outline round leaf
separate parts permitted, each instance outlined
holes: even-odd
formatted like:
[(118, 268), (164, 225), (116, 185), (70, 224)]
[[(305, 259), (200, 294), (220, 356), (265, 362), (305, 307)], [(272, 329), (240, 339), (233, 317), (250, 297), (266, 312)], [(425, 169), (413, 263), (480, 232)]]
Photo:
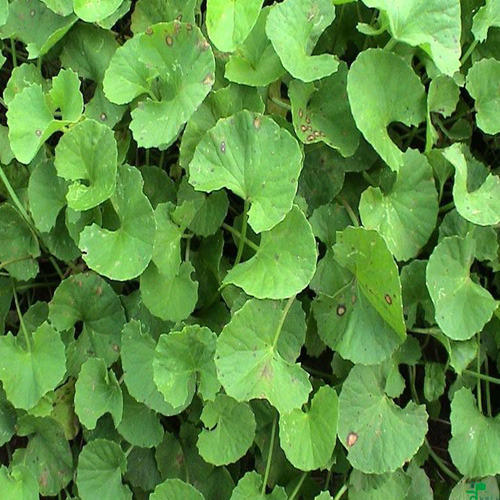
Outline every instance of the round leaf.
[(59, 335), (48, 323), (46, 321), (33, 332), (29, 347), (21, 340), (22, 336), (16, 338), (10, 334), (0, 337), (0, 377), (8, 399), (15, 407), (28, 410), (37, 404), (41, 397), (56, 387), (62, 380), (66, 372), (66, 359), (64, 345)]
[(294, 467), (304, 471), (313, 470), (326, 467), (332, 456), (336, 440), (338, 415), (338, 399), (336, 391), (327, 386), (323, 386), (316, 393), (312, 399), (310, 408), (306, 413), (297, 408), (289, 414), (281, 415), (279, 420), (280, 442), (285, 454)]
[(140, 275), (146, 268), (152, 257), (156, 225), (152, 208), (147, 198), (142, 191), (143, 181), (140, 172), (134, 167), (123, 165), (118, 171), (116, 190), (110, 200), (120, 222), (119, 228), (115, 230), (109, 230), (94, 224), (85, 228), (80, 235), (79, 247), (83, 253), (83, 258), (90, 268), (111, 279), (122, 281), (132, 279)]
[(249, 295), (259, 298), (283, 299), (297, 294), (307, 286), (313, 277), (316, 267), (317, 252), (314, 236), (310, 225), (299, 208), (295, 205), (282, 222), (269, 231), (263, 233), (259, 247), (255, 255), (250, 259), (234, 267), (229, 271), (224, 279), (223, 284), (233, 284), (240, 287)]
[(264, 301), (250, 299), (235, 313), (218, 338), (215, 361), (219, 378), (227, 394), (238, 401), (248, 401), (254, 398), (265, 398), (281, 413), (287, 413), (296, 408), (300, 408), (307, 400), (311, 387), (307, 373), (291, 358), (286, 359), (286, 349), (294, 340), (287, 327), (282, 331), (291, 303)]
[(56, 147), (54, 164), (59, 176), (71, 182), (66, 195), (68, 206), (74, 210), (83, 211), (94, 207), (111, 197), (115, 189), (117, 169), (117, 147), (113, 132), (110, 128), (91, 119), (86, 119), (64, 134)]
[(472, 280), (470, 274), (470, 268), (475, 258), (475, 241), (470, 237), (463, 238), (452, 236), (443, 239), (434, 249), (427, 266), (426, 277), (427, 287), (436, 310), (436, 319), (437, 323), (445, 334), (453, 340), (467, 340), (482, 329), (485, 324), (490, 320), (498, 305), (488, 291)]
[(193, 486), (178, 479), (167, 479), (166, 481), (158, 485), (155, 490), (150, 496), (150, 500), (204, 500), (204, 496)]
[(31, 471), (27, 467), (20, 465), (16, 466), (9, 471), (3, 464), (0, 468), (0, 489), (3, 493), (5, 500), (39, 500), (39, 490), (37, 480)]
[(392, 141), (387, 131), (387, 126), (393, 122), (402, 122), (408, 126), (417, 125), (426, 118), (426, 96), (424, 87), (419, 78), (407, 62), (397, 55), (381, 49), (368, 49), (360, 53), (350, 69), (347, 81), (347, 90), (353, 116), (359, 130), (382, 158), (392, 169), (397, 171), (404, 161), (403, 153)]
[(91, 23), (102, 20), (109, 16), (118, 9), (123, 0), (73, 0), (74, 11), (77, 16), (84, 21)]
[(486, 0), (486, 4), (481, 7), (474, 16), (472, 30), (475, 37), (478, 41), (485, 41), (490, 27), (500, 27), (500, 4), (494, 0)]
[[(244, 110), (228, 118), (219, 120), (216, 126), (209, 130), (196, 148), (193, 159), (189, 167), (189, 181), (196, 190), (210, 192), (226, 187), (242, 198), (251, 202), (248, 222), (256, 233), (271, 229), (282, 220), (292, 207), (302, 162), (302, 155), (297, 141), (271, 118)], [(285, 164), (282, 158), (287, 158)]]
[(235, 462), (244, 456), (254, 441), (256, 426), (255, 418), (249, 404), (238, 402), (226, 395), (220, 393), (213, 402), (209, 401), (205, 404), (200, 418), (205, 427), (199, 435), (197, 444), (200, 454), (206, 462), (219, 466)]
[(423, 405), (418, 406), (411, 402), (404, 408), (400, 408), (389, 398), (384, 393), (385, 382), (382, 367), (369, 367), (358, 365), (353, 367), (343, 385), (339, 401), (339, 417), (338, 436), (348, 451), (348, 460), (354, 468), (362, 472), (380, 474), (396, 470), (413, 457), (422, 444), (427, 431), (427, 414)]
[(359, 209), (363, 224), (366, 228), (377, 230), (384, 238), (390, 251), (397, 260), (407, 260), (416, 256), (428, 240), (435, 228), (438, 211), (438, 197), (434, 182), (432, 169), (424, 156), (415, 150), (408, 150), (403, 156), (403, 161), (394, 184), (388, 193), (384, 193), (378, 188), (370, 187), (362, 194)]
[(306, 82), (310, 82), (330, 75), (336, 71), (339, 63), (337, 58), (331, 54), (311, 55), (321, 34), (333, 21), (335, 17), (335, 9), (330, 0), (285, 0), (284, 2), (274, 5), (267, 19), (266, 32), (274, 47), (285, 69), (294, 77)]
[(132, 14), (131, 30), (135, 34), (146, 31), (148, 27), (159, 22), (165, 22), (179, 20), (188, 23), (195, 23), (194, 10), (198, 0), (170, 0), (166, 2), (163, 0), (138, 0), (135, 4), (134, 10)]

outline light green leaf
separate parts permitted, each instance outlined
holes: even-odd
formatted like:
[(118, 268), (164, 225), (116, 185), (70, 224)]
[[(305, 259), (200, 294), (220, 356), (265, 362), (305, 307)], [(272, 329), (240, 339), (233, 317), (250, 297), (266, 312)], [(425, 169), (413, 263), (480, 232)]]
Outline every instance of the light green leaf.
[(321, 34), (333, 21), (335, 17), (335, 9), (330, 0), (285, 0), (284, 2), (274, 5), (267, 19), (266, 32), (274, 47), (284, 67), (292, 76), (305, 82), (310, 82), (330, 75), (336, 71), (339, 63), (337, 58), (331, 54), (311, 55)]
[(484, 180), (481, 186), (472, 191), (469, 191), (468, 184), (468, 178), (475, 163), (479, 163), (470, 154), (464, 145), (457, 143), (444, 150), (443, 155), (455, 168), (455, 180), (453, 188), (453, 197), (455, 204), (457, 210), (462, 217), (477, 225), (493, 225), (500, 223), (500, 176), (490, 173)]
[(52, 87), (48, 93), (48, 102), (53, 112), (59, 108), (63, 121), (74, 122), (80, 118), (83, 108), (83, 97), (80, 91), (80, 81), (76, 72), (70, 69), (62, 69), (52, 80)]
[[(264, 301), (250, 299), (235, 313), (218, 338), (215, 361), (219, 378), (227, 394), (238, 401), (248, 401), (254, 398), (267, 399), (282, 414), (287, 413), (296, 408), (300, 408), (307, 400), (311, 387), (307, 373), (295, 361), (297, 353), (291, 359), (286, 351), (290, 344), (295, 345), (294, 337), (286, 323), (288, 311), (292, 307), (293, 301), (284, 302)], [(288, 389), (283, 392), (283, 386)]]
[(179, 163), (186, 171), (193, 157), (196, 147), (203, 138), (207, 131), (216, 125), (219, 118), (226, 118), (244, 109), (259, 113), (263, 113), (265, 108), (264, 104), (257, 90), (239, 85), (231, 84), (210, 94), (195, 112), (189, 120), (182, 136)]
[(488, 32), (490, 27), (500, 27), (500, 4), (494, 0), (486, 0), (486, 3), (478, 10), (473, 19), (472, 31), (476, 39), (481, 42), (487, 39)]
[(188, 23), (194, 23), (195, 19), (194, 12), (197, 0), (139, 0), (135, 3), (135, 7), (132, 16), (131, 29), (134, 34), (146, 31), (148, 27), (159, 22), (168, 22), (176, 20)]
[(267, 494), (266, 493), (262, 494), (262, 490), (263, 478), (255, 471), (248, 472), (240, 479), (231, 496), (231, 500), (286, 500), (288, 497), (285, 491), (285, 489), (280, 486), (276, 486), (271, 493)]
[(208, 34), (211, 40), (220, 51), (227, 52), (231, 52), (246, 39), (256, 22), (264, 0), (207, 0), (206, 22)]
[(395, 182), (389, 192), (383, 193), (380, 188), (369, 187), (361, 196), (359, 210), (363, 224), (366, 228), (377, 230), (384, 238), (390, 251), (397, 260), (407, 260), (416, 256), (428, 240), (435, 228), (438, 212), (438, 194), (435, 187), (432, 169), (425, 157), (417, 151), (409, 149), (403, 155), (403, 162), (400, 168)]
[(94, 429), (99, 418), (107, 412), (111, 414), (116, 428), (120, 424), (123, 413), (123, 400), (120, 386), (113, 371), (107, 370), (105, 361), (99, 358), (89, 358), (82, 366), (75, 385), (75, 411), (78, 416), (81, 423), (88, 429)]
[(71, 15), (64, 17), (58, 15), (51, 10), (43, 3), (39, 0), (15, 0), (9, 4), (9, 14), (6, 25), (2, 28), (2, 32), (8, 34), (5, 36), (14, 36), (23, 42), (27, 45), (28, 55), (29, 59), (37, 58), (46, 54), (68, 31), (77, 20), (77, 16)]
[(159, 392), (153, 379), (153, 362), (155, 355), (156, 344), (150, 334), (142, 331), (141, 325), (138, 321), (134, 320), (125, 325), (123, 332), (121, 360), (124, 373), (124, 380), (129, 393), (133, 397), (139, 402), (160, 413), (167, 416), (178, 414), (188, 406), (193, 396), (194, 388), (188, 395), (179, 408), (174, 408), (165, 401), (161, 393)]
[(149, 500), (204, 500), (204, 496), (193, 486), (178, 479), (168, 479), (157, 486), (151, 495)]
[(256, 23), (246, 39), (229, 58), (225, 67), (225, 77), (230, 81), (255, 87), (266, 86), (275, 81), (283, 75), (285, 71), (278, 56), (275, 51), (273, 46), (266, 33), (266, 23), (271, 7), (263, 7), (260, 13)]
[(361, 52), (350, 68), (347, 81), (348, 95), (352, 113), (358, 128), (367, 140), (382, 158), (393, 170), (397, 171), (404, 161), (403, 153), (392, 141), (387, 131), (387, 126), (393, 122), (401, 122), (408, 126), (415, 126), (425, 119), (426, 109), (425, 101), (426, 97), (425, 90), (419, 78), (407, 62), (397, 55), (381, 49), (369, 49)]
[(454, 340), (467, 340), (482, 329), (485, 324), (491, 319), (493, 313), (497, 307), (497, 303), (488, 291), (473, 281), (470, 275), (470, 269), (475, 257), (475, 242), (472, 237), (462, 238), (455, 236), (445, 238), (435, 247), (427, 265), (426, 280), (428, 289), (436, 310), (436, 320), (438, 325), (447, 336)]
[(66, 372), (66, 360), (63, 343), (59, 335), (48, 323), (46, 321), (33, 332), (29, 346), (26, 345), (22, 334), (15, 337), (10, 333), (0, 338), (0, 377), (8, 399), (15, 407), (28, 410), (38, 403), (42, 396), (54, 389), (62, 380)]
[(316, 392), (311, 401), (310, 408), (305, 412), (299, 409), (294, 410), (288, 414), (281, 415), (279, 420), (280, 442), (287, 459), (297, 468), (305, 471), (325, 468), (331, 459), (336, 440), (338, 416), (338, 399), (336, 391), (328, 386), (323, 386)]
[[(245, 110), (227, 118), (219, 120), (216, 126), (209, 130), (196, 148), (193, 159), (189, 166), (189, 181), (197, 190), (209, 192), (226, 187), (242, 198), (251, 202), (248, 223), (255, 232), (267, 231), (277, 225), (292, 208), (302, 161), (302, 155), (297, 141), (271, 118)], [(286, 157), (287, 163), (281, 162)]]
[(69, 208), (79, 211), (83, 211), (95, 207), (112, 196), (116, 186), (117, 162), (117, 147), (113, 132), (110, 128), (91, 119), (87, 119), (73, 127), (70, 131), (66, 132), (60, 140), (56, 148), (54, 164), (59, 176), (71, 182), (66, 196)]
[(441, 72), (451, 76), (460, 68), (461, 9), (460, 0), (427, 0), (423, 3), (419, 0), (408, 0), (396, 3), (391, 0), (362, 0), (369, 7), (383, 10), (384, 17), (388, 22), (389, 31), (396, 40), (419, 47), (430, 55), (437, 67)]
[(3, 464), (0, 468), (0, 489), (3, 493), (5, 500), (39, 500), (39, 492), (37, 480), (30, 470), (27, 467), (19, 465), (13, 468), (9, 471)]
[(219, 394), (214, 401), (208, 401), (204, 406), (200, 418), (205, 427), (199, 435), (197, 445), (201, 456), (209, 463), (219, 466), (235, 462), (244, 456), (254, 441), (256, 426), (255, 418), (251, 408), (247, 403), (237, 402), (227, 395)]
[(125, 315), (120, 300), (110, 285), (100, 277), (91, 272), (71, 276), (59, 284), (49, 305), (49, 319), (52, 325), (61, 332), (72, 329), (78, 322), (82, 322), (82, 330), (75, 342), (69, 347), (69, 351), (81, 359), (76, 368), (76, 377), (82, 363), (90, 356), (102, 358), (108, 366), (118, 359), (121, 342), (121, 330), (125, 322)]
[(101, 86), (98, 86), (96, 89), (92, 98), (85, 106), (85, 116), (90, 119), (97, 121), (111, 128), (115, 126), (122, 118), (126, 110), (126, 105), (118, 105), (110, 102), (105, 96)]
[(73, 13), (73, 0), (42, 0), (51, 10), (60, 16), (67, 16)]
[[(489, 495), (493, 499), (500, 496), (500, 493), (497, 480), (495, 476), (489, 476), (476, 481), (468, 480), (464, 476), (453, 488), (450, 495), (449, 500), (461, 500), (468, 497), (470, 499), (480, 495), (487, 499)], [(470, 497), (472, 493), (474, 496)]]
[(2, 242), (0, 246), (0, 260), (3, 264), (11, 276), (20, 280), (27, 280), (35, 277), (38, 273), (39, 268), (36, 260), (33, 260), (40, 255), (40, 250), (38, 241), (28, 226), (23, 218), (13, 206), (8, 203), (3, 203), (0, 207), (0, 241)]
[(121, 475), (127, 470), (127, 460), (125, 454), (117, 443), (104, 439), (95, 439), (84, 446), (79, 456), (77, 470), (76, 483), (81, 500), (94, 500), (98, 498), (102, 500), (132, 500), (132, 494), (128, 487), (122, 484)]
[(121, 436), (134, 446), (144, 448), (148, 448), (158, 446), (162, 440), (164, 434), (164, 430), (162, 426), (158, 415), (144, 404), (138, 402), (124, 390), (123, 393), (123, 412), (122, 419), (117, 429)]
[(264, 232), (256, 254), (250, 259), (232, 268), (224, 278), (223, 284), (233, 284), (241, 288), (249, 295), (259, 298), (283, 299), (298, 293), (308, 285), (312, 278), (316, 268), (317, 250), (311, 227), (300, 209), (295, 205), (282, 222), (269, 231)]
[(47, 160), (37, 164), (30, 175), (28, 187), (28, 196), (31, 214), (33, 218), (36, 228), (42, 232), (47, 232), (51, 230), (56, 223), (57, 217), (62, 208), (66, 205), (66, 195), (67, 189), (65, 181), (58, 177), (53, 162)]
[(1, 0), (0, 3), (0, 26), (3, 26), (6, 22), (8, 17), (9, 9), (9, 4), (8, 0)]
[(119, 227), (115, 231), (100, 227), (96, 224), (87, 227), (81, 232), (79, 246), (83, 253), (83, 258), (90, 268), (111, 279), (122, 281), (132, 279), (138, 276), (144, 271), (151, 260), (156, 227), (153, 210), (147, 198), (142, 191), (143, 181), (140, 172), (135, 168), (124, 164), (118, 171), (116, 190), (110, 200), (119, 220)]
[(204, 399), (213, 400), (221, 385), (217, 379), (214, 357), (216, 342), (216, 335), (208, 328), (195, 325), (185, 326), (182, 331), (172, 332), (160, 336), (156, 349), (155, 357), (153, 361), (153, 378), (158, 389), (164, 397), (166, 402), (173, 406), (179, 406), (185, 403), (197, 386), (199, 393)]
[(339, 400), (339, 417), (338, 434), (341, 441), (348, 450), (348, 460), (354, 468), (362, 472), (379, 474), (395, 471), (413, 457), (422, 444), (427, 431), (427, 414), (423, 405), (418, 406), (411, 401), (405, 408), (400, 408), (384, 394), (384, 368), (380, 366), (370, 367), (356, 365), (351, 370), (343, 385)]
[(27, 415), (19, 419), (17, 434), (21, 436), (29, 436), (27, 448), (18, 448), (14, 453), (11, 467), (22, 466), (27, 466), (38, 481), (41, 496), (55, 496), (73, 479), (73, 458), (69, 444), (64, 434), (64, 430), (58, 422), (51, 418), (34, 418)]
[(84, 21), (91, 23), (102, 20), (109, 16), (118, 9), (123, 0), (73, 0), (74, 11), (77, 16)]
[(446, 384), (444, 367), (441, 363), (435, 362), (426, 362), (425, 366), (424, 389), (424, 396), (427, 401), (431, 402), (438, 399), (443, 394)]
[(488, 134), (495, 134), (500, 133), (500, 94), (497, 83), (500, 79), (500, 61), (492, 58), (479, 60), (472, 66), (467, 75), (466, 89), (475, 100), (476, 120), (479, 128)]
[(349, 500), (385, 500), (389, 498), (394, 499), (402, 499), (409, 500), (407, 494), (409, 490), (411, 481), (402, 470), (396, 470), (396, 472), (377, 475), (373, 474), (365, 474), (355, 469), (351, 473), (349, 480)]
[(290, 83), (289, 92), (292, 108), (293, 123), (296, 134), (303, 143), (310, 144), (322, 141), (332, 148), (336, 149), (345, 157), (352, 156), (357, 150), (359, 143), (359, 133), (351, 113), (346, 91), (347, 79), (347, 65), (341, 62), (337, 72), (319, 82), (307, 84), (295, 79)]
[(500, 456), (496, 451), (500, 446), (500, 417), (490, 418), (486, 417), (477, 409), (475, 399), (469, 388), (461, 388), (454, 395), (451, 405), (451, 415), (452, 437), (449, 444), (449, 452), (455, 466), (465, 477), (481, 477), (500, 473)]
[(15, 96), (21, 92), (24, 88), (28, 87), (32, 84), (38, 84), (45, 88), (46, 83), (39, 70), (34, 64), (28, 63), (25, 63), (13, 68), (3, 94), (3, 98), (7, 106), (8, 107)]

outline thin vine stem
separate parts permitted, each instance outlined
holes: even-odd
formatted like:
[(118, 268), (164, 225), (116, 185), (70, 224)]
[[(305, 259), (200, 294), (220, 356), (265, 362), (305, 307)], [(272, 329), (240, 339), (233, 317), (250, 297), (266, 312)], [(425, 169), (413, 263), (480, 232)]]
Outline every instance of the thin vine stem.
[(441, 470), (448, 476), (456, 482), (460, 481), (460, 477), (452, 471), (436, 453), (435, 453), (426, 437), (425, 439), (425, 443), (428, 449), (430, 455)]
[(32, 348), (32, 339), (30, 335), (27, 330), (20, 307), (14, 280), (12, 278), (11, 282), (16, 310), (19, 320), (20, 326), (24, 336), (26, 344), (27, 349), (31, 352)]
[(473, 376), (479, 379), (487, 381), (495, 384), (500, 385), (500, 379), (487, 375), (466, 369), (462, 371), (462, 373)]
[[(223, 223), (222, 226), (224, 229), (233, 234), (239, 239), (243, 238), (242, 237), (241, 233), (237, 230), (231, 226), (226, 223)], [(244, 240), (244, 241), (246, 245), (255, 250), (255, 251), (259, 250), (259, 246), (253, 242), (247, 239)]]
[(354, 211), (345, 198), (341, 196), (338, 197), (345, 209), (351, 220), (351, 221), (355, 227), (359, 227), (360, 223), (358, 218)]
[(270, 472), (270, 467), (271, 467), (273, 451), (276, 431), (277, 421), (277, 416), (275, 416), (273, 420), (270, 442), (268, 453), (264, 478), (262, 487), (261, 491), (261, 495), (264, 496), (266, 491), (267, 484)]
[(460, 60), (460, 65), (463, 65), (468, 59), (471, 55), (473, 51), (474, 51), (478, 44), (478, 40), (474, 40), (469, 46), (467, 50), (462, 56)]
[[(477, 374), (481, 374), (481, 352), (480, 333), (478, 333), (477, 336), (477, 362), (476, 364)], [(477, 396), (478, 408), (481, 414), (483, 413), (482, 401), (481, 378), (477, 376)]]
[(347, 490), (348, 489), (346, 484), (344, 484), (336, 494), (333, 500), (339, 500), (344, 494)]
[(249, 200), (244, 200), (244, 206), (242, 218), (242, 225), (239, 242), (238, 243), (237, 254), (234, 262), (234, 266), (240, 263), (244, 248), (246, 239), (247, 228), (248, 222), (248, 218)]
[(273, 351), (275, 350), (281, 333), (282, 328), (287, 316), (290, 309), (295, 299), (295, 295), (291, 297), (290, 297), (287, 302), (280, 318), (280, 320), (277, 326), (274, 338), (272, 347)]
[(289, 498), (289, 500), (294, 500), (297, 495), (299, 492), (302, 486), (304, 481), (308, 474), (308, 472), (303, 472), (303, 473), (300, 479)]

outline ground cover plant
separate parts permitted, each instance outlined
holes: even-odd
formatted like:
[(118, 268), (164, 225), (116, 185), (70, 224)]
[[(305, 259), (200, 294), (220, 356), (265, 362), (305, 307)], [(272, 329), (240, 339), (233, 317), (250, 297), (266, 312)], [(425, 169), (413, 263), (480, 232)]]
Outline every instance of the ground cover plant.
[(93, 500), (386, 499), (399, 500), (499, 498), (500, 452), (500, 258), (500, 3), (496, 0), (282, 0), (0, 0), (0, 499), (9, 500), (47, 498)]

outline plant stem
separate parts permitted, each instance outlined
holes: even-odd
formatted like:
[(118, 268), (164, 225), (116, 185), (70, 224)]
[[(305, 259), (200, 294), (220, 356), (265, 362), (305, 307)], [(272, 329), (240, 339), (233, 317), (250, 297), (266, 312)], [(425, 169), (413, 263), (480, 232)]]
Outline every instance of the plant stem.
[(32, 339), (26, 328), (23, 317), (20, 307), (16, 289), (14, 280), (11, 280), (11, 285), (12, 287), (15, 304), (16, 309), (20, 324), (21, 329), (23, 333), (28, 351), (31, 352), (32, 348)]
[(408, 331), (412, 333), (426, 334), (431, 335), (440, 334), (442, 333), (440, 329), (431, 327), (432, 328), (412, 328)]
[[(481, 379), (480, 377), (477, 377), (477, 396), (478, 408), (481, 414), (483, 413), (482, 402)], [(478, 344), (477, 353), (477, 364), (476, 366), (477, 370), (477, 374), (481, 375), (481, 352), (480, 333), (478, 333), (477, 336), (477, 346)]]
[(295, 295), (291, 297), (290, 297), (287, 302), (280, 318), (280, 320), (276, 330), (273, 342), (272, 350), (274, 351), (276, 348), (279, 338), (284, 322), (291, 307), (295, 299)]
[(397, 40), (391, 37), (390, 39), (384, 47), (384, 49), (389, 51), (390, 50), (399, 42)]
[(308, 474), (308, 472), (304, 472), (289, 498), (289, 500), (294, 500), (296, 496), (299, 492), (301, 488), (304, 481)]
[(347, 486), (345, 483), (336, 494), (333, 500), (339, 500), (347, 490)]
[(12, 59), (12, 63), (14, 68), (17, 67), (17, 57), (14, 38), (10, 38), (11, 51)]
[[(241, 233), (237, 230), (231, 226), (226, 223), (222, 223), (222, 227), (233, 234), (239, 239), (241, 239)], [(260, 247), (253, 242), (247, 239), (243, 240), (248, 246), (256, 251), (260, 248)]]
[(444, 213), (449, 211), (455, 208), (455, 203), (452, 201), (444, 205), (439, 208), (439, 213)]
[(290, 105), (284, 101), (276, 97), (270, 97), (270, 100), (275, 104), (280, 107), (289, 111), (292, 109)]
[(479, 379), (491, 382), (492, 383), (500, 385), (500, 379), (487, 375), (473, 371), (465, 369), (462, 373), (473, 376)]
[(339, 199), (346, 210), (352, 222), (355, 227), (359, 227), (360, 225), (359, 221), (354, 211), (349, 204), (345, 198), (341, 196), (338, 196), (338, 200)]
[(64, 274), (57, 263), (57, 261), (51, 256), (49, 256), (49, 260), (54, 268), (56, 272), (61, 280), (64, 280), (65, 277)]
[(31, 256), (24, 256), (26, 257), (15, 258), (7, 260), (3, 262), (0, 262), (0, 269), (2, 269), (11, 264), (12, 264), (26, 260), (31, 259)]
[(373, 187), (378, 187), (378, 184), (368, 172), (364, 171), (363, 170), (362, 175), (363, 177), (366, 182)]
[(27, 213), (25, 209), (11, 185), (2, 167), (0, 165), (0, 178), (4, 184), (13, 202), (16, 206), (20, 213), (34, 233), (36, 234), (36, 231), (32, 224), (31, 220)]
[(128, 457), (131, 451), (133, 450), (134, 446), (135, 445), (130, 444), (129, 448), (125, 452), (125, 457)]
[(425, 443), (428, 449), (430, 455), (441, 470), (452, 479), (456, 482), (460, 481), (460, 477), (450, 470), (440, 457), (435, 453), (428, 441), (426, 437), (425, 439)]
[[(487, 413), (490, 418), (492, 415), (491, 399), (490, 388), (490, 382), (485, 380), (486, 394)], [(487, 354), (485, 357), (485, 369), (487, 374), (489, 373), (488, 358)]]
[(478, 40), (474, 40), (470, 45), (467, 50), (462, 56), (460, 60), (460, 64), (463, 65), (468, 59), (477, 46), (478, 44)]
[(242, 217), (242, 225), (240, 239), (239, 238), (237, 253), (233, 266), (236, 266), (241, 260), (242, 255), (244, 248), (246, 237), (248, 218), (249, 201), (245, 199), (244, 203), (244, 207)]
[(265, 472), (263, 483), (261, 491), (261, 496), (265, 495), (267, 484), (269, 476), (272, 459), (275, 437), (277, 422), (277, 416), (275, 416), (273, 421), (269, 448), (267, 460)]

